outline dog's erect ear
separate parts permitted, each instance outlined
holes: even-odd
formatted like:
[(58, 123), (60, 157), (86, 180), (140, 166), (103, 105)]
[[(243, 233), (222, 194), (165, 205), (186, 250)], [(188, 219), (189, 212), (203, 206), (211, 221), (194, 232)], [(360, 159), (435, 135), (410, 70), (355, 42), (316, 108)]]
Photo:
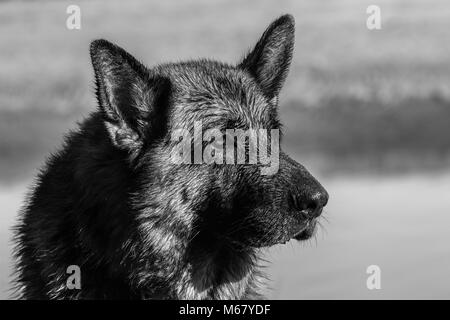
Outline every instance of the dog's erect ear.
[(287, 76), (293, 50), (295, 38), (295, 23), (294, 18), (290, 15), (284, 15), (271, 23), (257, 43), (253, 50), (248, 54), (239, 66), (249, 72), (258, 82), (266, 96), (270, 99), (276, 99), (283, 84)]
[(132, 153), (138, 152), (144, 143), (144, 139), (151, 129), (158, 105), (168, 92), (170, 84), (167, 79), (150, 75), (148, 70), (143, 65), (121, 48), (105, 40), (96, 40), (91, 43), (90, 52), (95, 74), (98, 103), (104, 116), (106, 126), (113, 143), (121, 149), (125, 149)]

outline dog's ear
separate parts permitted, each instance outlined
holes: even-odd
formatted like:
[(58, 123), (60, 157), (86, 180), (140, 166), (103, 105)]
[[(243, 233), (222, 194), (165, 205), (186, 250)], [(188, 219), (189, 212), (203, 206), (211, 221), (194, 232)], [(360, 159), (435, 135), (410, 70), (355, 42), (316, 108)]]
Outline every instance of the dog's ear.
[(90, 52), (95, 74), (97, 99), (110, 137), (115, 145), (132, 153), (138, 152), (143, 145), (145, 137), (152, 130), (151, 126), (158, 106), (168, 93), (170, 85), (169, 80), (161, 77), (151, 76), (149, 72), (142, 64), (121, 48), (105, 40), (96, 40), (91, 43)]
[(292, 56), (295, 38), (295, 23), (294, 18), (290, 15), (284, 15), (272, 22), (263, 34), (252, 51), (248, 54), (239, 66), (248, 72), (254, 77), (261, 87), (266, 96), (270, 99), (277, 99), (280, 90), (287, 76), (288, 71)]

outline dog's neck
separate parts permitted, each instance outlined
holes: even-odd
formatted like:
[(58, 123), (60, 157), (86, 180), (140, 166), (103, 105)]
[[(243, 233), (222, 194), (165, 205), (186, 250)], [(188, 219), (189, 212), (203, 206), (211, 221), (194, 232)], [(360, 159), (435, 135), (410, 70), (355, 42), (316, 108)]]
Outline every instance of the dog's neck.
[(253, 249), (240, 250), (226, 243), (215, 242), (211, 239), (199, 237), (196, 241), (192, 241), (189, 249), (188, 258), (178, 280), (177, 291), (177, 297), (184, 299), (229, 299), (256, 298), (256, 290), (259, 286), (262, 278), (257, 267), (259, 258), (257, 252)]
[(167, 232), (163, 233), (153, 228), (152, 233), (147, 233), (147, 239), (144, 243), (150, 244), (149, 256), (140, 261), (153, 259), (154, 263), (141, 265), (144, 278), (148, 275), (148, 279), (143, 287), (143, 298), (203, 299), (242, 299), (261, 298), (258, 292), (265, 279), (258, 269), (259, 259), (259, 250), (253, 249), (239, 249), (226, 243), (220, 242), (208, 236), (197, 234), (193, 239), (188, 236), (184, 239), (176, 238), (176, 236)]
[[(78, 182), (83, 185), (83, 189), (98, 194), (97, 200), (115, 202), (110, 195), (126, 197), (131, 193), (136, 197), (121, 201), (125, 203), (139, 203), (140, 207), (131, 206), (127, 215), (137, 223), (137, 232), (121, 234), (123, 244), (134, 244), (120, 260), (125, 262), (128, 270), (123, 270), (132, 281), (133, 291), (143, 298), (210, 299), (238, 299), (259, 297), (256, 291), (264, 278), (258, 269), (259, 251), (255, 249), (240, 249), (226, 241), (220, 241), (210, 234), (197, 232), (207, 228), (196, 226), (195, 214), (190, 203), (184, 199), (183, 193), (178, 190), (167, 190), (168, 187), (159, 181), (148, 182), (148, 193), (144, 194), (125, 186), (123, 177), (129, 176), (122, 167), (126, 162), (119, 159), (112, 161), (114, 154), (110, 154), (110, 148), (101, 148), (98, 139), (95, 145), (83, 146), (82, 150), (91, 151), (83, 154), (85, 166), (78, 169), (80, 177), (90, 177)], [(97, 177), (103, 172), (116, 172), (114, 177)], [(109, 208), (109, 203), (101, 203), (94, 207)], [(102, 181), (108, 182), (109, 186), (97, 185)], [(122, 230), (130, 230), (131, 226), (123, 225)], [(112, 166), (111, 170), (104, 170), (104, 166)], [(129, 210), (124, 208), (114, 208), (116, 210)]]

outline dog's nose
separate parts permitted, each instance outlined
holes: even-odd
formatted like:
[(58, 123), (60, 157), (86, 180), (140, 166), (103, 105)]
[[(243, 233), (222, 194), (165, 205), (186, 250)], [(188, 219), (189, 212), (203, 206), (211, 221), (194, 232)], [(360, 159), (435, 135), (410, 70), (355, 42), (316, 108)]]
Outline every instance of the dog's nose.
[(307, 209), (313, 217), (317, 217), (321, 214), (323, 209), (326, 205), (328, 201), (329, 196), (327, 192), (328, 191), (322, 190), (319, 192), (317, 192), (312, 196), (308, 206)]
[(325, 189), (315, 192), (310, 195), (306, 196), (305, 195), (301, 196), (293, 194), (291, 195), (294, 209), (304, 214), (308, 218), (314, 218), (318, 217), (322, 213), (323, 207), (327, 204), (329, 196)]

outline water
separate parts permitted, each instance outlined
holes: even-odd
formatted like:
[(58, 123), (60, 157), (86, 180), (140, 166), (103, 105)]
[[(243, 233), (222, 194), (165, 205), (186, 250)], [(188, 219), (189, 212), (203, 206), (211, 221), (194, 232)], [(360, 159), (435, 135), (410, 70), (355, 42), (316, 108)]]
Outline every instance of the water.
[[(450, 184), (450, 174), (436, 175), (381, 178), (365, 177), (321, 179), (330, 194), (330, 201), (324, 213), (329, 222), (322, 221), (326, 231), (319, 230), (316, 240), (302, 243), (291, 241), (287, 245), (274, 247), (268, 252), (267, 257), (272, 262), (266, 271), (271, 279), (271, 289), (267, 294), (269, 298), (280, 299), (348, 299), (352, 298), (361, 299), (439, 299), (450, 298), (450, 199), (448, 195)], [(1, 218), (0, 239), (0, 298), (7, 298), (8, 278), (11, 269), (10, 250), (10, 229), (26, 189), (25, 184), (14, 187), (0, 187), (0, 214)], [(378, 265), (381, 270), (381, 290), (368, 290), (366, 284), (367, 275), (366, 270), (369, 265)]]
[(9, 289), (11, 287), (9, 282), (12, 271), (11, 246), (11, 239), (12, 235), (11, 230), (17, 216), (18, 211), (27, 189), (26, 185), (10, 186), (4, 186), (0, 185), (0, 299), (7, 299), (10, 295)]
[[(287, 246), (274, 248), (269, 256), (273, 263), (269, 269), (273, 282), (273, 291), (269, 294), (272, 298), (295, 299), (433, 299), (450, 299), (450, 199), (449, 195), (450, 183), (450, 175), (443, 176), (426, 176), (386, 178), (358, 178), (329, 181), (326, 186), (330, 194), (330, 201), (325, 214), (330, 223), (323, 222), (327, 233), (319, 232), (317, 242), (304, 245), (293, 243)], [(378, 265), (381, 270), (381, 290), (368, 290), (366, 284), (367, 276), (366, 270), (369, 265)]]

